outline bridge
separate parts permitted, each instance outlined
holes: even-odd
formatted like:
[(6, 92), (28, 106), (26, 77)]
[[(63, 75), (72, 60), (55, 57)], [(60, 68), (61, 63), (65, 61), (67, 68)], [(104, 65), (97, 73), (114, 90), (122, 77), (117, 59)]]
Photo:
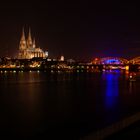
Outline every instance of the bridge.
[(125, 69), (136, 70), (140, 70), (140, 56), (138, 57), (136, 57), (130, 60), (128, 60), (124, 58), (116, 57), (111, 57), (97, 58), (93, 59), (92, 64), (95, 65), (103, 65), (103, 68), (106, 69)]
[(136, 57), (130, 60), (124, 59), (126, 58), (114, 57), (108, 57), (100, 58), (96, 58), (92, 60), (92, 64), (96, 64), (109, 65), (122, 65), (131, 64), (135, 64), (140, 65), (140, 56)]
[(129, 63), (133, 64), (137, 64), (140, 65), (140, 56), (138, 57), (136, 57), (130, 60)]

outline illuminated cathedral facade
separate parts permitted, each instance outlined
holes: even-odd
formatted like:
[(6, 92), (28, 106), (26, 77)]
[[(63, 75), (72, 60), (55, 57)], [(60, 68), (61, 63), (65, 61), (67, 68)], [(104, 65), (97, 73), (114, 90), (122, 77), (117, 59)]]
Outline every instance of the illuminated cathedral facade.
[(25, 35), (24, 29), (23, 29), (21, 38), (19, 46), (19, 51), (18, 58), (21, 59), (25, 59), (40, 58), (47, 58), (48, 56), (48, 51), (44, 52), (41, 48), (37, 47), (36, 48), (35, 38), (32, 42), (31, 32), (29, 28), (29, 32), (28, 37), (26, 40)]

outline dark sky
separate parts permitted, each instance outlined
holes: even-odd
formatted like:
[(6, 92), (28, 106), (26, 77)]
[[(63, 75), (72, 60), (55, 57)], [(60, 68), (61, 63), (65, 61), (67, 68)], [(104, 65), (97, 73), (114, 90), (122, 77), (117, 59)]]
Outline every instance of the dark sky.
[(90, 60), (95, 57), (118, 56), (118, 57), (131, 58), (139, 56), (140, 52), (140, 9), (138, 3), (127, 3), (119, 2), (113, 3), (105, 1), (104, 3), (100, 1), (95, 3), (87, 0), (85, 1), (65, 1), (67, 0), (51, 1), (51, 2), (46, 0), (46, 2), (20, 1), (19, 2), (1, 3), (0, 8), (0, 55), (3, 56), (7, 55), (12, 56), (16, 55), (19, 46), (19, 42), (21, 35), (22, 28), (24, 25), (27, 35), (29, 26), (32, 31), (32, 36), (36, 38), (36, 42), (38, 46), (45, 50), (48, 49), (50, 57), (57, 57), (63, 54), (67, 59), (71, 58), (79, 60)]

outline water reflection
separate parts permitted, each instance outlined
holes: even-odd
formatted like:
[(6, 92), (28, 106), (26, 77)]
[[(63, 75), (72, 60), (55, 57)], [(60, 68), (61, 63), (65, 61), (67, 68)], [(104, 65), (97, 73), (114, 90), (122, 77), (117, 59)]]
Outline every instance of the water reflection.
[(114, 107), (117, 102), (117, 99), (119, 98), (117, 98), (119, 94), (119, 89), (118, 82), (120, 74), (120, 71), (115, 71), (115, 73), (104, 73), (103, 76), (104, 79), (106, 84), (105, 93), (105, 108), (110, 109)]
[[(71, 135), (77, 134), (77, 135), (82, 135), (93, 129), (99, 128), (114, 122), (119, 119), (119, 117), (125, 116), (129, 112), (139, 111), (140, 105), (139, 98), (140, 100), (140, 84), (139, 79), (135, 82), (129, 82), (127, 78), (124, 74), (119, 71), (110, 71), (102, 73), (60, 73), (34, 72), (18, 72), (14, 73), (12, 72), (0, 73), (0, 97), (1, 101), (0, 104), (1, 108), (0, 123), (1, 124), (0, 129), (7, 134), (9, 131), (14, 131), (16, 136), (25, 133), (28, 137), (28, 133), (34, 134), (35, 136), (36, 132), (40, 133), (45, 133), (47, 136), (58, 132), (58, 133), (63, 135), (69, 133)], [(79, 129), (81, 134), (78, 134)]]

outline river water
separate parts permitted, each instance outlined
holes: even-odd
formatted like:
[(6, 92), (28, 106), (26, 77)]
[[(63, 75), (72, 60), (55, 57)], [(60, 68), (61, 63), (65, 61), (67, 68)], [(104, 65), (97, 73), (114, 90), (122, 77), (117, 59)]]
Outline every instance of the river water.
[(92, 73), (56, 73), (34, 72), (20, 72), (16, 73), (8, 72), (0, 73), (0, 131), (0, 137), (4, 136), (4, 137), (21, 139), (22, 138), (35, 138), (62, 139), (80, 139), (80, 138), (121, 119), (134, 113), (140, 110), (140, 80), (133, 82), (128, 82), (128, 73), (121, 72), (116, 70), (112, 72)]

